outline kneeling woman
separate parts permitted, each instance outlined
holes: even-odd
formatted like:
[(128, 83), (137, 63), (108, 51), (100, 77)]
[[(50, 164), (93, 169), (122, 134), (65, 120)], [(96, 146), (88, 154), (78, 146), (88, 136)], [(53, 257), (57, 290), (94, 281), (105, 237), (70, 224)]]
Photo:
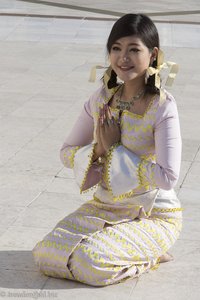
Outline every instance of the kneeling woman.
[(157, 30), (154, 24), (147, 16), (139, 14), (127, 14), (122, 17), (114, 24), (107, 42), (107, 46), (110, 62), (110, 66), (104, 74), (102, 85), (90, 98), (86, 103), (71, 133), (67, 138), (61, 150), (61, 159), (67, 168), (73, 168), (76, 180), (80, 187), (81, 192), (86, 191), (92, 187), (97, 187), (92, 199), (84, 204), (77, 210), (60, 221), (50, 233), (34, 247), (33, 252), (36, 263), (45, 275), (78, 281), (95, 286), (102, 286), (117, 283), (127, 278), (136, 277), (154, 267), (161, 261), (165, 261), (171, 259), (167, 252), (177, 239), (181, 230), (182, 218), (180, 204), (173, 190), (179, 176), (181, 153), (181, 142), (178, 113), (176, 103), (172, 95), (160, 86), (159, 70), (163, 67), (162, 53), (159, 47), (159, 38)]

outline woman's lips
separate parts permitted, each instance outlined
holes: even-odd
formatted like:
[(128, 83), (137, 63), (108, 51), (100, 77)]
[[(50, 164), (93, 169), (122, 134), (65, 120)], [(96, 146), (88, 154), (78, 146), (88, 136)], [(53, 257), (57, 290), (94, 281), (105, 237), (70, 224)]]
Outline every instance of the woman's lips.
[(123, 71), (128, 71), (134, 68), (134, 66), (119, 66), (118, 68)]

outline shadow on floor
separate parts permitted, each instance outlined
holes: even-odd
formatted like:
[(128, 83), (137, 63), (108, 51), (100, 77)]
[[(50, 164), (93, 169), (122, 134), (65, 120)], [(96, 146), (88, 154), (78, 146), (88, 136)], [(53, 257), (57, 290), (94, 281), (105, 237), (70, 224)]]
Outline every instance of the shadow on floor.
[(0, 288), (23, 289), (69, 289), (82, 288), (93, 289), (94, 287), (89, 286), (79, 283), (64, 279), (51, 278), (44, 275), (38, 270), (37, 266), (35, 266), (33, 258), (31, 251), (25, 251), (21, 250), (15, 251), (10, 251), (6, 250), (4, 251), (0, 251)]

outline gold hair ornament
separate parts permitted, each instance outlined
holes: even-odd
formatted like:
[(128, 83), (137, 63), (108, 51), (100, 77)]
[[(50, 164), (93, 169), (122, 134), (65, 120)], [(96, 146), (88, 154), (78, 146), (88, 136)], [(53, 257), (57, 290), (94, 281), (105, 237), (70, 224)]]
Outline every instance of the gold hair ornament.
[(150, 76), (155, 75), (155, 86), (158, 88), (160, 88), (161, 84), (160, 80), (160, 76), (159, 74), (162, 69), (166, 69), (170, 67), (169, 72), (167, 79), (165, 83), (166, 86), (172, 86), (173, 83), (179, 68), (178, 69), (178, 64), (175, 63), (170, 61), (164, 62), (164, 55), (163, 51), (159, 49), (157, 59), (157, 64), (156, 68), (152, 67), (153, 66), (148, 67), (147, 72), (148, 75)]
[(150, 76), (155, 75), (155, 85), (159, 90), (160, 88), (160, 98), (162, 103), (164, 101), (166, 96), (161, 86), (160, 73), (161, 70), (164, 69), (168, 69), (169, 67), (169, 71), (168, 76), (165, 83), (165, 86), (172, 86), (173, 83), (177, 73), (178, 73), (179, 67), (177, 63), (169, 61), (165, 62), (164, 61), (164, 55), (163, 51), (159, 49), (157, 59), (157, 66), (155, 67), (151, 67), (153, 66), (148, 67), (147, 72), (146, 70), (147, 76)]

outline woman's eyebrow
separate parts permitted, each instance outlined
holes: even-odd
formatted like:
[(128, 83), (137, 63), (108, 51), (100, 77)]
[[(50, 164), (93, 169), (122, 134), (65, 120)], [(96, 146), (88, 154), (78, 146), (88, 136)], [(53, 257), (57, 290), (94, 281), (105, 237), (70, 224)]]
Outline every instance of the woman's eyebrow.
[[(129, 43), (128, 46), (134, 46), (132, 45), (136, 46), (140, 46), (140, 44), (136, 43)], [(119, 42), (115, 42), (114, 45), (123, 45)]]

